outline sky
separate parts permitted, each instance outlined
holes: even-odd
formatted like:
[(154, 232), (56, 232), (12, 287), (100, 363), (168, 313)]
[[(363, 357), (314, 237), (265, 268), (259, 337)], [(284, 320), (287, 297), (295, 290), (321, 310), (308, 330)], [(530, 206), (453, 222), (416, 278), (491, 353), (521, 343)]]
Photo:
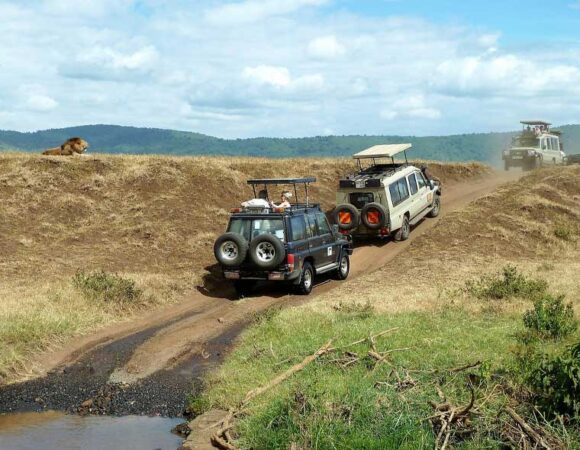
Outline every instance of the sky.
[(249, 0), (224, 1), (208, 0), (0, 0), (0, 129), (27, 131), (99, 123), (177, 129), (227, 138), (267, 136), (294, 137), (339, 134), (440, 135), (517, 129), (520, 119), (543, 119), (557, 124), (580, 123), (580, 0), (525, 1), (515, 0)]

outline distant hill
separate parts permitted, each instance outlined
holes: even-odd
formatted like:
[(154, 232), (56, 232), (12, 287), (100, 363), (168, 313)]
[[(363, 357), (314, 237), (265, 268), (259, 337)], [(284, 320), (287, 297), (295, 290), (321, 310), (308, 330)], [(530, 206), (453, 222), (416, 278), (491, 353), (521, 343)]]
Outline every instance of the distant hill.
[[(190, 132), (151, 128), (142, 128), (111, 125), (87, 125), (60, 129), (52, 129), (27, 133), (0, 130), (0, 150), (38, 151), (45, 148), (56, 146), (72, 136), (80, 136), (90, 142), (90, 152), (120, 154), (219, 155), (281, 157), (294, 157), (347, 156), (375, 144), (409, 142), (414, 146), (413, 157), (426, 159), (456, 161), (466, 161), (471, 160), (495, 163), (499, 161), (500, 150), (506, 146), (514, 133), (487, 133), (426, 137), (400, 136), (324, 136), (301, 138), (257, 138), (228, 140)], [(558, 128), (563, 132), (567, 153), (580, 153), (580, 125), (567, 125)]]

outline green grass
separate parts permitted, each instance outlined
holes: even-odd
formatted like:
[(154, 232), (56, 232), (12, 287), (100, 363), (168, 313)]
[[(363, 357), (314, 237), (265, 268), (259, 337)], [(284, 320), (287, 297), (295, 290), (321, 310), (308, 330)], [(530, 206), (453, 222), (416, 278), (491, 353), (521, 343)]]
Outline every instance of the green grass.
[[(241, 448), (286, 448), (292, 441), (305, 448), (325, 449), (372, 448), (433, 448), (434, 437), (428, 421), (423, 420), (433, 412), (427, 400), (437, 400), (436, 385), (440, 386), (454, 405), (463, 405), (469, 402), (466, 372), (453, 374), (445, 370), (482, 360), (483, 367), (471, 370), (477, 377), (477, 397), (484, 397), (492, 388), (487, 375), (506, 365), (515, 332), (521, 326), (518, 316), (481, 315), (477, 317), (459, 309), (440, 314), (412, 313), (393, 316), (380, 315), (364, 316), (346, 313), (325, 314), (308, 312), (300, 308), (282, 312), (245, 331), (238, 348), (228, 359), (217, 375), (207, 380), (207, 388), (202, 398), (193, 400), (197, 406), (228, 408), (238, 403), (249, 390), (265, 383), (333, 338), (333, 346), (340, 346), (392, 327), (399, 327), (395, 331), (377, 340), (377, 349), (381, 351), (403, 348), (409, 349), (392, 352), (390, 360), (374, 368), (375, 362), (367, 357), (345, 369), (332, 360), (341, 356), (334, 353), (323, 357), (286, 382), (251, 403), (249, 414), (239, 421), (237, 429), (241, 437), (238, 443)], [(478, 429), (465, 444), (465, 448), (495, 447), (499, 444), (492, 432), (493, 426), (483, 418)], [(412, 389), (397, 391), (395, 371), (401, 379), (408, 376), (417, 383)], [(495, 394), (486, 407), (497, 412), (505, 399)], [(369, 350), (369, 344), (365, 343), (348, 349), (363, 355)]]

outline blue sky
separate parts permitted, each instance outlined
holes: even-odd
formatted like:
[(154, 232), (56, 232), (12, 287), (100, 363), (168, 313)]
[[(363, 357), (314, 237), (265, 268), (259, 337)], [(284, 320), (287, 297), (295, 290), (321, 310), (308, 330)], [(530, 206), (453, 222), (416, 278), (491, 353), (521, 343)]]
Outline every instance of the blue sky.
[(48, 0), (0, 1), (0, 129), (33, 130), (96, 123), (157, 127), (194, 131), (222, 137), (299, 136), (334, 134), (394, 134), (435, 135), (515, 129), (520, 118), (541, 118), (557, 123), (580, 123), (580, 0), (557, 1), (387, 0), (166, 0)]

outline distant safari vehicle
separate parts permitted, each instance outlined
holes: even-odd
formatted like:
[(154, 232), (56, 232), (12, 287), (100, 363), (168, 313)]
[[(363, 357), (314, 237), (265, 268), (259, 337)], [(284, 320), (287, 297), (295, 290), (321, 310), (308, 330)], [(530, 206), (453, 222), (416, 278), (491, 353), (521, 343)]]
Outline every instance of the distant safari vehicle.
[[(313, 287), (315, 277), (324, 273), (332, 273), (336, 279), (343, 280), (347, 278), (350, 268), (349, 256), (353, 253), (351, 242), (330, 225), (325, 214), (321, 211), (320, 206), (309, 202), (308, 193), (309, 184), (316, 181), (316, 178), (250, 179), (247, 184), (252, 185), (255, 199), (244, 203), (242, 207), (233, 209), (226, 232), (215, 241), (214, 254), (222, 269), (225, 278), (233, 281), (235, 289), (240, 296), (247, 295), (258, 281), (268, 281), (285, 282), (292, 286), (299, 294), (308, 295)], [(268, 199), (268, 186), (289, 185), (294, 187), (295, 203), (288, 203), (283, 207), (273, 205)], [(297, 185), (303, 185), (305, 189), (305, 203), (297, 203)], [(257, 195), (256, 186), (264, 187)]]
[(551, 124), (543, 121), (522, 121), (523, 129), (519, 135), (513, 138), (510, 148), (503, 151), (502, 156), (506, 172), (512, 167), (520, 167), (524, 170), (532, 170), (547, 165), (558, 165), (565, 164), (566, 160), (566, 156), (563, 150), (563, 145), (560, 132), (550, 130)]
[[(397, 144), (393, 145), (378, 145), (353, 155), (359, 168), (358, 172), (347, 176), (339, 181), (339, 188), (336, 195), (336, 207), (333, 212), (333, 217), (341, 232), (356, 238), (393, 236), (395, 240), (402, 241), (408, 239), (412, 227), (425, 217), (435, 217), (439, 214), (441, 206), (441, 187), (438, 181), (430, 179), (426, 167), (422, 170), (408, 163), (406, 151), (411, 148), (411, 144)], [(402, 152), (406, 160), (396, 164), (394, 157)], [(385, 158), (390, 161), (383, 163), (377, 161)], [(370, 165), (363, 167), (366, 161), (371, 161)]]
[(580, 154), (572, 154), (567, 156), (566, 161), (567, 165), (580, 164)]

